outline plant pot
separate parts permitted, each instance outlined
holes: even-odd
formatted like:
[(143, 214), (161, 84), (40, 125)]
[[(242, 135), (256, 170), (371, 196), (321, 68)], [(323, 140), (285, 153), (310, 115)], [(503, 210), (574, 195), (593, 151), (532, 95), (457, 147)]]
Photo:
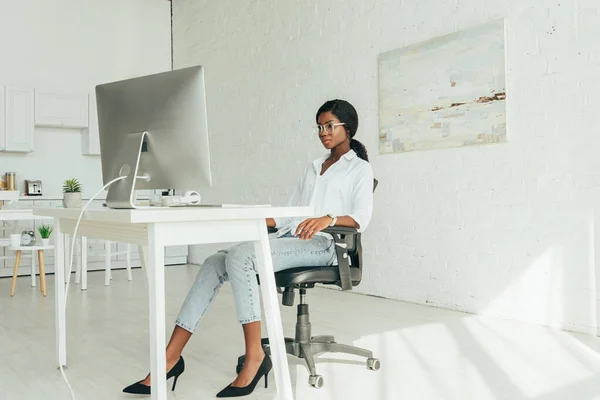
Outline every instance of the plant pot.
[(66, 208), (81, 208), (82, 206), (82, 196), (81, 192), (73, 192), (71, 193), (64, 193), (63, 196), (63, 206)]
[(42, 238), (41, 240), (42, 246), (49, 246), (50, 244), (50, 239), (48, 238)]

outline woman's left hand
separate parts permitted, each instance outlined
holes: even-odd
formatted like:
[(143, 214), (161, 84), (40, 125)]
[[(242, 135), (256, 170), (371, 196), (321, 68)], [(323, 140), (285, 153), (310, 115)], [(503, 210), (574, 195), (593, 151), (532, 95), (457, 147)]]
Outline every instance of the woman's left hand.
[(296, 231), (295, 236), (299, 236), (299, 239), (304, 240), (309, 240), (313, 238), (315, 234), (321, 231), (330, 226), (332, 219), (327, 216), (317, 218), (310, 218), (303, 221), (298, 227)]

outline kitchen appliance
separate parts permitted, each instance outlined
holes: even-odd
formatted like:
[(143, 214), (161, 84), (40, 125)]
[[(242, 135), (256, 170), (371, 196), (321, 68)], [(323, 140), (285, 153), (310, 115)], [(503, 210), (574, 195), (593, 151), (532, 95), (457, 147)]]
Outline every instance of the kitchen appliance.
[(27, 196), (41, 196), (42, 194), (42, 184), (40, 180), (26, 180), (25, 183), (25, 192)]
[(5, 189), (13, 191), (16, 190), (16, 173), (14, 172), (6, 172), (5, 177)]

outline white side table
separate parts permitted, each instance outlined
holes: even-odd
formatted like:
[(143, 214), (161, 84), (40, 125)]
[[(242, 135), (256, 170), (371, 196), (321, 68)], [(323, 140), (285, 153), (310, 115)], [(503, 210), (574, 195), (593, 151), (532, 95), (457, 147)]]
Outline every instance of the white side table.
[[(33, 215), (33, 209), (12, 209), (6, 210), (2, 209), (0, 212), (0, 231), (7, 231), (12, 232), (14, 229), (14, 227), (6, 228), (2, 226), (3, 222), (10, 222), (14, 223), (20, 221), (34, 221), (41, 220), (52, 221), (52, 218), (42, 217)], [(10, 247), (10, 242), (9, 238), (4, 238), (0, 237), (0, 247)], [(12, 259), (12, 257), (4, 256), (0, 256), (0, 260)], [(0, 191), (0, 193), (5, 194), (10, 191)]]
[(16, 256), (10, 295), (13, 296), (15, 291), (19, 265), (21, 257), (23, 251), (32, 251), (32, 265), (31, 270), (32, 286), (35, 287), (35, 258), (34, 253), (37, 252), (38, 257), (40, 281), (40, 289), (43, 296), (46, 296), (46, 284), (45, 275), (44, 254), (44, 250), (50, 250), (55, 248), (51, 245), (45, 246), (20, 246), (16, 247), (10, 246), (10, 250), (16, 251)]

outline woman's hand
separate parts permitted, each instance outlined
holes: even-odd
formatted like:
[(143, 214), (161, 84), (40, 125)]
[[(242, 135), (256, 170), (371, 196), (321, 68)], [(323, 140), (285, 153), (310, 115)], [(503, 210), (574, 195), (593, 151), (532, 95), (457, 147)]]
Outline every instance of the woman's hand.
[(296, 231), (295, 236), (299, 236), (299, 239), (304, 240), (309, 240), (313, 238), (315, 234), (321, 231), (330, 226), (333, 219), (327, 216), (317, 218), (310, 218), (303, 221), (298, 227)]

